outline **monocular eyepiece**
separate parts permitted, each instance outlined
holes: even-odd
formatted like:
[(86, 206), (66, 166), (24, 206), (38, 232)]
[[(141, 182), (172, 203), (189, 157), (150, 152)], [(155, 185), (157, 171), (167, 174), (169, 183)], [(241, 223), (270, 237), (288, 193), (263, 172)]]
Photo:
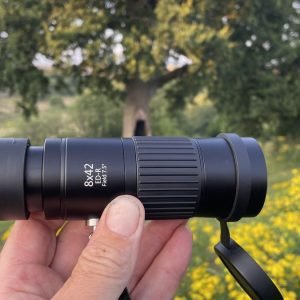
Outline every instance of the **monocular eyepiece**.
[(198, 217), (212, 217), (230, 221), (236, 221), (243, 217), (253, 217), (259, 213), (264, 203), (267, 186), (267, 176), (265, 160), (261, 148), (253, 138), (242, 138), (234, 134), (222, 134), (214, 138), (195, 139), (180, 137), (140, 137), (113, 139), (66, 138), (60, 139), (46, 139), (44, 146), (30, 146), (28, 139), (0, 138), (0, 219), (27, 219), (32, 212), (43, 211), (47, 219), (86, 219), (97, 217), (109, 202), (115, 197), (122, 194), (130, 194), (138, 197), (145, 207), (146, 219), (168, 219)]

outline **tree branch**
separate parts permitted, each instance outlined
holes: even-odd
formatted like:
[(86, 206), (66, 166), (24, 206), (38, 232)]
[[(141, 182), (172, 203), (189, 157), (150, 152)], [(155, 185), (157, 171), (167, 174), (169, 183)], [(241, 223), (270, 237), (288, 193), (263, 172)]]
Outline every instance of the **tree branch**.
[(188, 70), (188, 65), (184, 65), (183, 67), (175, 69), (174, 71), (168, 72), (168, 73), (157, 78), (152, 79), (149, 81), (156, 83), (157, 87), (160, 87), (172, 80), (178, 78), (182, 77)]

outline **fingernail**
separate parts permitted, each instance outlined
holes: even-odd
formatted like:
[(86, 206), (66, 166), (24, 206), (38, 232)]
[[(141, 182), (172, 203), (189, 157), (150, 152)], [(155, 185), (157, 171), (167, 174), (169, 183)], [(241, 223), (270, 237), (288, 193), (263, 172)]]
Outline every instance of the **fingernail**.
[(123, 236), (128, 237), (134, 234), (137, 229), (139, 223), (140, 211), (138, 206), (132, 198), (126, 197), (121, 196), (112, 201), (109, 205), (108, 210), (106, 216), (106, 224), (109, 229), (113, 232)]

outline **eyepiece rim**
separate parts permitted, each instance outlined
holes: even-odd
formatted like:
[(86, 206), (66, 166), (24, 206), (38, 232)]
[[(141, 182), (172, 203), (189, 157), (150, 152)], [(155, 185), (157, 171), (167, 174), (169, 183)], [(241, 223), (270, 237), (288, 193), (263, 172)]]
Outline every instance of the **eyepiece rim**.
[(1, 167), (0, 180), (0, 193), (1, 197), (0, 204), (0, 220), (28, 219), (29, 215), (25, 201), (24, 182), (24, 178), (26, 154), (27, 148), (30, 144), (29, 139), (25, 138), (0, 138), (0, 163)]

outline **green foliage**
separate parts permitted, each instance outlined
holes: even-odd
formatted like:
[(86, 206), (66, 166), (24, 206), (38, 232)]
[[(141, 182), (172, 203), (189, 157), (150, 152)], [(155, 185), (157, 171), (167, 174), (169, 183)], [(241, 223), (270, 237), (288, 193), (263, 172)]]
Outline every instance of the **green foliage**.
[(31, 118), (27, 121), (20, 117), (15, 118), (10, 120), (6, 122), (6, 126), (10, 127), (9, 136), (18, 137), (28, 137), (33, 145), (43, 145), (44, 141), (46, 137), (63, 137), (73, 135), (72, 123), (70, 123), (70, 116), (62, 113), (58, 108), (52, 108), (54, 109), (39, 112), (39, 114)]
[[(4, 66), (0, 79), (1, 85), (21, 94), (24, 99), (20, 104), (27, 116), (34, 109), (36, 101), (46, 85), (46, 77), (32, 65), (32, 61), (37, 53), (41, 53), (55, 61), (56, 70), (73, 79), (72, 84), (80, 88), (88, 86), (92, 88), (99, 87), (106, 90), (106, 94), (113, 92), (120, 94), (120, 90), (115, 87), (122, 85), (126, 86), (130, 81), (136, 80), (151, 81), (160, 86), (171, 80), (183, 74), (175, 73), (168, 80), (164, 76), (182, 65), (176, 65), (180, 56), (186, 56), (194, 63), (186, 74), (189, 78), (185, 83), (195, 82), (194, 87), (199, 85), (198, 71), (205, 66), (206, 62), (212, 66), (211, 59), (206, 59), (206, 53), (214, 42), (226, 39), (228, 35), (228, 27), (219, 22), (208, 22), (209, 12), (215, 5), (204, 0), (200, 1), (176, 1), (172, 0), (162, 1), (93, 1), (78, 0), (58, 1), (15, 1), (11, 3), (5, 0), (0, 0), (0, 7), (3, 29), (9, 36), (1, 41)], [(165, 62), (169, 59), (174, 59), (173, 65), (168, 70)], [(74, 53), (77, 53), (77, 58), (81, 56), (82, 61), (74, 62)], [(222, 9), (218, 9), (215, 17), (222, 15)], [(189, 89), (191, 93), (196, 93), (198, 89)]]
[(272, 0), (262, 1), (239, 1), (233, 14), (226, 17), (232, 32), (230, 38), (231, 48), (221, 48), (216, 57), (217, 66), (215, 75), (210, 82), (210, 96), (214, 101), (218, 110), (222, 114), (221, 118), (228, 130), (236, 131), (242, 134), (262, 135), (266, 136), (270, 134), (296, 132), (299, 128), (300, 106), (299, 98), (300, 94), (300, 62), (299, 58), (300, 48), (299, 34), (300, 30), (300, 19), (299, 14), (292, 6), (293, 1), (276, 1)]
[(48, 100), (50, 105), (54, 107), (63, 108), (65, 107), (63, 100), (63, 98), (59, 95), (51, 95)]
[(5, 111), (0, 115), (1, 121), (0, 135), (6, 137), (6, 136), (21, 137), (28, 137), (33, 145), (42, 145), (46, 137), (64, 137), (68, 136), (93, 137), (119, 137), (121, 134), (122, 118), (122, 106), (120, 101), (115, 101), (113, 106), (112, 101), (104, 94), (102, 94), (98, 91), (94, 91), (86, 90), (82, 96), (62, 99), (52, 96), (41, 103), (39, 109), (39, 114), (34, 116), (27, 121), (18, 114), (14, 113), (14, 102), (19, 99), (7, 98), (0, 98), (0, 107), (6, 106)]
[(99, 90), (97, 91), (85, 90), (82, 96), (78, 98), (73, 108), (73, 113), (72, 111), (74, 126), (74, 134), (77, 136), (100, 137), (117, 137), (121, 136), (122, 120), (122, 106), (119, 100), (112, 101), (109, 97)]
[(170, 104), (168, 100), (165, 96), (165, 90), (161, 89), (154, 98), (151, 103), (151, 126), (153, 135), (162, 136), (179, 136), (184, 135), (184, 131), (180, 127), (180, 120), (179, 122), (181, 116), (179, 111), (176, 111), (170, 114)]
[(4, 235), (5, 233), (12, 224), (12, 222), (10, 221), (1, 221), (0, 224), (0, 252), (3, 246), (5, 241), (5, 237)]
[(170, 83), (158, 91), (151, 103), (151, 126), (153, 135), (159, 135), (172, 136), (177, 135), (193, 137), (215, 136), (222, 131), (226, 131), (223, 124), (222, 124), (217, 111), (209, 98), (208, 100), (208, 94), (206, 90), (204, 90), (195, 97), (190, 100), (186, 105), (175, 106), (169, 99), (170, 90), (174, 87), (174, 83)]
[(193, 137), (214, 136), (218, 134), (221, 126), (217, 111), (210, 101), (207, 97), (207, 92), (205, 91), (200, 93), (185, 106), (174, 107), (172, 103), (170, 103), (168, 95), (170, 87), (173, 87), (173, 82), (164, 88), (158, 91), (151, 104), (151, 126), (153, 131), (153, 135), (172, 136), (188, 136)]
[(192, 102), (188, 104), (185, 110), (183, 111), (184, 115), (184, 119), (182, 123), (182, 126), (187, 136), (198, 137), (215, 136), (220, 133), (222, 127), (219, 119), (218, 112), (209, 99), (207, 99), (205, 93), (200, 93)]
[[(149, 1), (127, 1), (107, 2), (70, 0), (63, 3), (59, 2), (54, 3), (48, 21), (44, 24), (47, 40), (47, 47), (44, 51), (54, 57), (59, 64), (70, 65), (70, 60), (62, 60), (61, 53), (67, 49), (70, 53), (80, 48), (83, 53), (84, 62), (77, 67), (84, 72), (89, 66), (89, 74), (106, 79), (107, 75), (123, 82), (135, 79), (141, 79), (145, 81), (166, 73), (165, 61), (171, 55), (176, 55), (175, 50), (187, 56), (198, 66), (206, 43), (217, 37), (225, 38), (226, 34), (220, 21), (216, 25), (204, 23), (210, 7), (205, 1), (161, 1), (154, 5)], [(116, 54), (115, 49), (122, 44), (123, 53)], [(178, 32), (177, 28), (181, 28)]]
[(0, 33), (3, 33), (0, 37), (0, 64), (1, 68), (0, 75), (0, 89), (8, 88), (13, 93), (17, 93), (22, 95), (22, 100), (18, 104), (23, 110), (25, 117), (29, 117), (29, 115), (36, 112), (36, 103), (39, 97), (45, 93), (47, 85), (47, 80), (42, 71), (38, 70), (32, 63), (35, 57), (44, 41), (42, 27), (42, 22), (47, 19), (48, 5), (46, 0), (8, 1), (0, 0)]
[[(99, 89), (111, 98), (123, 99), (130, 82), (137, 81), (146, 81), (156, 88), (168, 86), (164, 93), (168, 101), (168, 111), (174, 113), (193, 100), (198, 93), (206, 87), (209, 91), (209, 97), (214, 104), (219, 116), (212, 122), (207, 122), (215, 112), (212, 106), (194, 110), (193, 120), (200, 119), (203, 124), (197, 123), (200, 127), (192, 130), (202, 131), (201, 127), (213, 126), (206, 131), (211, 134), (218, 129), (259, 136), (289, 133), (297, 135), (300, 125), (300, 95), (299, 26), (299, 9), (294, 8), (298, 2), (291, 0), (242, 1), (238, 0), (221, 1), (195, 0), (137, 1), (95, 1), (75, 0), (58, 1), (40, 0), (12, 1), (0, 0), (0, 89), (7, 89), (23, 96), (19, 104), (27, 117), (36, 110), (36, 102), (46, 91), (50, 81), (50, 92), (55, 93), (59, 88), (73, 93), (88, 88), (92, 90)], [(54, 61), (54, 69), (46, 74), (31, 63), (39, 52)], [(187, 59), (191, 64), (185, 68), (179, 59)], [(169, 132), (169, 129), (160, 130), (154, 128), (153, 132)], [(175, 127), (170, 123), (164, 126)]]

